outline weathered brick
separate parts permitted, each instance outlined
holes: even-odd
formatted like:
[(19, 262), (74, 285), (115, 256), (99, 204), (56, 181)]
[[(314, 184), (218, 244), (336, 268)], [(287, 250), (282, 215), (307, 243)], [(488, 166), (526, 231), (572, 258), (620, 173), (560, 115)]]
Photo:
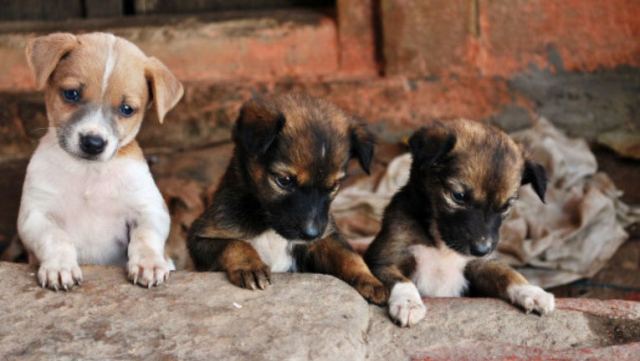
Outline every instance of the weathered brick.
[(381, 0), (381, 12), (383, 31), (385, 67), (385, 73), (421, 76), (438, 75), (449, 72), (455, 72), (459, 68), (466, 68), (468, 65), (465, 58), (467, 50), (472, 10), (469, 1), (455, 0), (406, 0), (402, 1), (390, 0)]
[(286, 11), (234, 13), (204, 17), (139, 19), (135, 22), (124, 20), (99, 19), (79, 21), (73, 24), (63, 23), (53, 24), (32, 24), (32, 28), (25, 28), (19, 24), (4, 24), (0, 30), (0, 58), (3, 62), (3, 68), (0, 72), (0, 90), (33, 90), (34, 84), (25, 60), (24, 49), (27, 40), (35, 34), (43, 34), (55, 31), (81, 32), (95, 30), (111, 32), (132, 41), (148, 54), (161, 59), (182, 81), (217, 81), (233, 79), (267, 80), (281, 78), (315, 78), (335, 74), (338, 70), (337, 32), (334, 19), (318, 11), (296, 10)]
[[(233, 122), (242, 103), (254, 94), (293, 91), (302, 91), (325, 98), (344, 108), (352, 114), (367, 121), (387, 140), (396, 140), (428, 120), (461, 117), (481, 120), (493, 116), (503, 107), (513, 103), (526, 105), (526, 101), (510, 94), (506, 82), (483, 78), (444, 78), (436, 80), (415, 79), (411, 80), (399, 77), (387, 78), (339, 80), (321, 82), (311, 81), (248, 83), (238, 82), (186, 83), (185, 96), (176, 108), (170, 112), (162, 125), (155, 121), (153, 112), (149, 112), (143, 124), (138, 139), (143, 147), (149, 149), (158, 148), (185, 149), (203, 146), (228, 140)], [(0, 159), (26, 157), (46, 130), (47, 126), (42, 96), (34, 92), (19, 94), (4, 94), (0, 92), (0, 116), (8, 121), (0, 121)]]
[(478, 53), (474, 61), (483, 74), (508, 76), (527, 69), (531, 65), (555, 70), (592, 71), (601, 68), (609, 69), (624, 65), (640, 66), (640, 2), (633, 0), (576, 0), (554, 1), (535, 0), (531, 1), (495, 0), (479, 0), (480, 32)]
[(424, 1), (414, 0), (399, 1), (383, 0), (381, 4), (384, 33), (384, 52), (387, 72), (391, 74), (401, 74), (413, 76), (425, 76), (452, 73), (510, 77), (533, 66), (544, 69), (579, 71), (592, 71), (603, 68), (610, 69), (623, 65), (640, 66), (640, 2), (632, 0), (614, 0), (610, 1), (588, 0), (547, 1), (543, 0), (428, 0)]
[(379, 14), (376, 8), (377, 2), (373, 0), (338, 0), (337, 3), (339, 46), (339, 58), (340, 72), (351, 75), (367, 76), (376, 75), (379, 69), (379, 64), (377, 63), (376, 44), (377, 18)]

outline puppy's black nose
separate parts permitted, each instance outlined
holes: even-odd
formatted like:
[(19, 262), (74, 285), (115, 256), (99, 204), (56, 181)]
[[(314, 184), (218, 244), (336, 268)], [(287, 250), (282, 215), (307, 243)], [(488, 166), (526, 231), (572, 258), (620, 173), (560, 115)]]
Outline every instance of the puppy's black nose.
[(106, 146), (107, 142), (102, 138), (98, 136), (92, 135), (80, 135), (80, 147), (82, 151), (88, 154), (93, 155), (97, 155), (103, 152)]
[(479, 242), (472, 242), (470, 246), (470, 253), (474, 256), (483, 256), (489, 253), (492, 249), (491, 242), (486, 241), (483, 241)]
[(301, 233), (302, 239), (307, 240), (311, 240), (317, 238), (320, 234), (320, 227), (314, 222), (309, 222), (303, 228)]

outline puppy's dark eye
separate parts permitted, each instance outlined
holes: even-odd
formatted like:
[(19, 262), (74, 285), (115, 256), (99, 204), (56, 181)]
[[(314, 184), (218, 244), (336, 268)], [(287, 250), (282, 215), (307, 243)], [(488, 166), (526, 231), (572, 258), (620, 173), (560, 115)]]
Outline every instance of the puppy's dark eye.
[(342, 181), (338, 180), (333, 183), (330, 189), (331, 192), (335, 192), (336, 191), (340, 188), (341, 182)]
[(453, 200), (457, 203), (462, 205), (465, 203), (467, 196), (465, 192), (451, 192), (451, 196)]
[(125, 117), (129, 117), (133, 115), (135, 113), (135, 109), (129, 105), (124, 103), (121, 106), (120, 104), (119, 110), (120, 114)]
[(505, 204), (500, 207), (499, 211), (504, 214), (507, 214), (510, 210), (512, 206), (515, 201), (515, 198), (510, 198)]
[(80, 90), (76, 89), (67, 89), (62, 91), (62, 96), (65, 101), (69, 103), (75, 103), (79, 102), (81, 98), (81, 94)]
[(295, 177), (289, 176), (275, 176), (275, 183), (281, 188), (285, 190), (289, 190), (293, 188), (296, 184), (296, 180)]

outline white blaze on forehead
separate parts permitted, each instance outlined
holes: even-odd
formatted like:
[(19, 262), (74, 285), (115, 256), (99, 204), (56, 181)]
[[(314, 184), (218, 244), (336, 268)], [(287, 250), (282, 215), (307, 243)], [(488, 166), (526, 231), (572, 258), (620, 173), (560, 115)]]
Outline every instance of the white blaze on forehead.
[(107, 56), (103, 73), (101, 94), (103, 97), (107, 88), (109, 79), (113, 71), (116, 61), (116, 57), (114, 49), (115, 48), (116, 38), (113, 34), (108, 34), (107, 47)]
[(98, 109), (87, 114), (81, 121), (77, 123), (77, 129), (81, 135), (85, 135), (89, 134), (103, 136), (105, 139), (109, 132), (109, 130), (106, 125), (107, 121), (105, 118), (103, 113)]

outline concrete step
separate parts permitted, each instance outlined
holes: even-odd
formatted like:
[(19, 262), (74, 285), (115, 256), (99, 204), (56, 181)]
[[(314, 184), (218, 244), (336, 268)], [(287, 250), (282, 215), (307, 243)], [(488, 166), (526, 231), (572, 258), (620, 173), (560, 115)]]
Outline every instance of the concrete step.
[(52, 358), (69, 359), (140, 359), (308, 360), (487, 360), (510, 359), (516, 360), (556, 358), (566, 360), (600, 359), (635, 360), (640, 350), (640, 304), (633, 302), (560, 299), (557, 312), (545, 317), (527, 314), (503, 301), (488, 299), (426, 299), (428, 312), (425, 320), (411, 329), (401, 329), (390, 322), (384, 310), (367, 304), (352, 287), (331, 276), (304, 274), (275, 274), (273, 285), (267, 291), (247, 291), (233, 286), (219, 273), (174, 273), (168, 284), (150, 290), (128, 284), (122, 269), (96, 266), (84, 267), (85, 281), (81, 287), (70, 292), (55, 292), (39, 288), (35, 283), (34, 270), (25, 265), (0, 263), (0, 357), (4, 360)]

